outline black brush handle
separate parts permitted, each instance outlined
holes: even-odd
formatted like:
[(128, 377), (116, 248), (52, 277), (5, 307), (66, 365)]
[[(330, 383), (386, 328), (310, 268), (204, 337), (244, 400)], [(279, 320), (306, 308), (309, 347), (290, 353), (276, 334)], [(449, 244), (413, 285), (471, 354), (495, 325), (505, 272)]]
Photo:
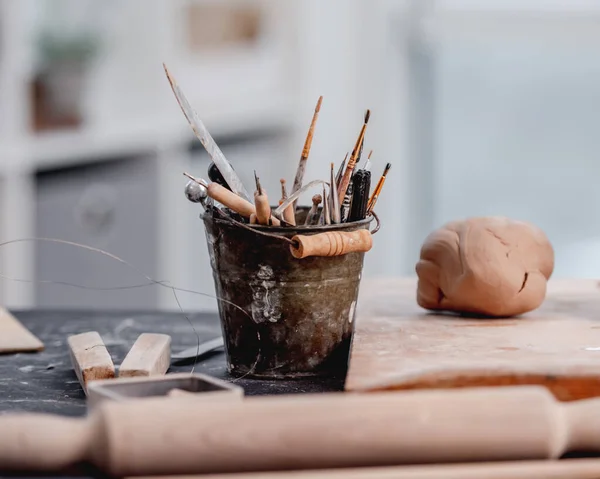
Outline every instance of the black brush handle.
[(341, 210), (341, 222), (343, 223), (348, 221), (350, 213), (351, 202), (352, 198), (354, 185), (353, 184), (353, 178), (351, 178), (342, 203), (340, 206)]
[(356, 172), (352, 178), (353, 184), (353, 193), (348, 221), (350, 222), (362, 220), (366, 217), (371, 181), (371, 172), (360, 169)]

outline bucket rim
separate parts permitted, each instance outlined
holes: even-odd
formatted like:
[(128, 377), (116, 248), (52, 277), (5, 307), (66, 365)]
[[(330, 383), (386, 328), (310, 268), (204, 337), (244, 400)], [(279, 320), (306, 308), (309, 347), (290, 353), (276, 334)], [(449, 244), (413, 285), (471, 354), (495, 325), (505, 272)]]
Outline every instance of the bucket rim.
[[(376, 218), (372, 214), (363, 219), (356, 221), (336, 224), (324, 225), (307, 225), (285, 226), (271, 226), (256, 224), (245, 224), (244, 226), (260, 231), (267, 232), (289, 234), (295, 232), (302, 233), (335, 231), (346, 230), (368, 225)], [(237, 225), (223, 218), (215, 217), (208, 209), (199, 216), (204, 221), (212, 221), (230, 225), (237, 228)]]

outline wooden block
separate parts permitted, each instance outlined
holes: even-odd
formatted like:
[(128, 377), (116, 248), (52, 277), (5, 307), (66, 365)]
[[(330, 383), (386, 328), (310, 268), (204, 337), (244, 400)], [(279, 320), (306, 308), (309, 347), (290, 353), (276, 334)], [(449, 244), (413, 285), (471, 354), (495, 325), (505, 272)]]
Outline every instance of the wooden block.
[(130, 377), (145, 376), (164, 375), (167, 371), (170, 365), (170, 356), (171, 336), (163, 334), (143, 333), (138, 338), (133, 346), (123, 361), (119, 369), (119, 377)]
[(10, 353), (25, 352), (40, 351), (44, 349), (44, 344), (18, 321), (9, 311), (4, 308), (0, 307), (0, 353)]
[(94, 331), (68, 336), (68, 344), (73, 368), (86, 395), (88, 382), (95, 380), (111, 379), (115, 377), (115, 369), (111, 358), (100, 336), (97, 332)]

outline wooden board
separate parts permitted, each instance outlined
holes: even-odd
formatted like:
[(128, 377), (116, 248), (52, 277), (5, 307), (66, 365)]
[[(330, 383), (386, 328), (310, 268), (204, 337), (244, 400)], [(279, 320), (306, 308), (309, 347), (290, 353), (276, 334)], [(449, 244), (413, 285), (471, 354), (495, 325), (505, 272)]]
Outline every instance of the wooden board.
[(4, 308), (0, 307), (0, 354), (23, 352), (29, 352), (40, 351), (44, 349), (44, 344), (18, 321), (9, 311)]
[(346, 391), (362, 391), (530, 384), (546, 385), (560, 401), (600, 396), (600, 282), (593, 280), (550, 280), (546, 301), (539, 309), (517, 318), (503, 319), (478, 319), (428, 313), (416, 304), (416, 279), (366, 280), (361, 288), (356, 318), (356, 329), (345, 387)]

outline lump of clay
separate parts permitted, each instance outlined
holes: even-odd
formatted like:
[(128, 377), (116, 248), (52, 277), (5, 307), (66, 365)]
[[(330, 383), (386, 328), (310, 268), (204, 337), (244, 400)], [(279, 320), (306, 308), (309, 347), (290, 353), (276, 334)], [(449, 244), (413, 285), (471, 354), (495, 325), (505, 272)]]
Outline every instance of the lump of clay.
[(532, 224), (501, 217), (475, 217), (460, 221), (449, 222), (429, 235), (422, 246), (416, 269), (418, 277), (417, 302), (422, 307), (429, 310), (450, 311), (500, 317), (514, 316), (536, 309), (544, 300), (547, 282), (554, 269), (554, 251), (545, 233)]

